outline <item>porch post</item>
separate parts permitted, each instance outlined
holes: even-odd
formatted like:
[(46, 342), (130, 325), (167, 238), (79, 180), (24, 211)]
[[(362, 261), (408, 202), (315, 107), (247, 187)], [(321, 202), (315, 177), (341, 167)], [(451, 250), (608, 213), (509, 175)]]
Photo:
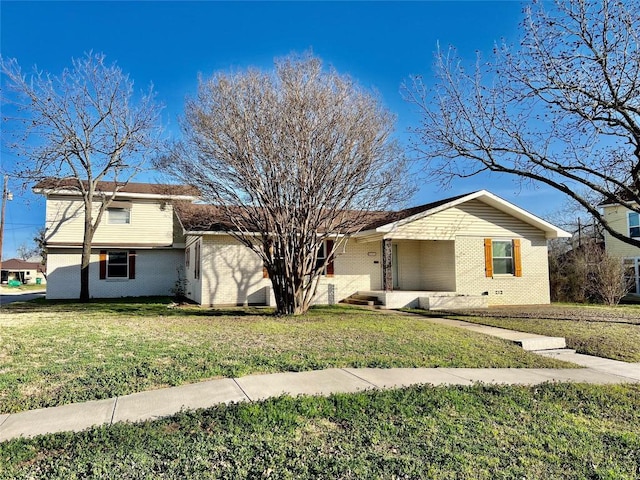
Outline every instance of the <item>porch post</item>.
[(393, 291), (393, 285), (392, 262), (392, 240), (386, 238), (382, 240), (382, 254), (383, 276), (383, 290), (389, 292)]

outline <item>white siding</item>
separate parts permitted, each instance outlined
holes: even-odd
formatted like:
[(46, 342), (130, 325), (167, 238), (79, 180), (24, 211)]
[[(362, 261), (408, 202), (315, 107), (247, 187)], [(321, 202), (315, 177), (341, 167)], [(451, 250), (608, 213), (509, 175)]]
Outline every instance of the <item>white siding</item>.
[[(178, 277), (178, 270), (183, 264), (183, 251), (170, 249), (162, 250), (148, 250), (136, 249), (136, 279), (114, 279), (100, 280), (99, 275), (99, 250), (94, 250), (91, 257), (90, 274), (90, 297), (95, 298), (113, 298), (133, 296), (156, 296), (171, 295), (171, 291)], [(48, 281), (47, 294), (47, 299), (71, 299), (79, 297), (80, 289), (80, 272), (81, 254), (80, 250), (60, 249), (50, 249), (47, 258)]]
[(382, 289), (382, 269), (381, 246), (380, 242), (368, 243), (357, 243), (351, 240), (346, 245), (343, 251), (339, 249), (334, 261), (334, 277), (323, 276), (320, 280), (316, 302), (320, 304), (328, 304), (328, 285), (333, 285), (335, 290), (335, 301), (337, 302), (359, 291), (376, 289)]
[[(129, 224), (113, 225), (108, 223), (108, 212), (105, 213), (93, 239), (93, 243), (112, 243), (151, 245), (172, 245), (174, 240), (174, 221), (173, 208), (171, 204), (155, 200), (133, 199)], [(47, 199), (46, 212), (47, 242), (60, 244), (65, 243), (78, 244), (82, 242), (84, 229), (84, 209), (82, 201), (65, 197), (56, 197), (52, 196)], [(97, 213), (100, 205), (96, 200), (93, 210), (94, 218)]]
[(398, 264), (397, 268), (398, 276), (398, 290), (449, 291), (455, 291), (455, 250), (454, 241), (433, 241), (402, 240), (392, 242), (397, 246)]
[(399, 290), (423, 290), (422, 283), (423, 273), (421, 241), (402, 241), (396, 242), (397, 248), (397, 257), (398, 263), (397, 270), (399, 278), (397, 282)]
[[(629, 235), (628, 214), (631, 211), (621, 206), (608, 206), (604, 208), (605, 218), (614, 230), (622, 233), (627, 236)], [(605, 232), (605, 240), (606, 250), (608, 254), (618, 257), (636, 257), (640, 256), (640, 248), (635, 247), (612, 237), (608, 232)]]
[(534, 227), (478, 200), (472, 200), (463, 204), (400, 226), (386, 237), (395, 239), (438, 240), (454, 240), (459, 235), (490, 237), (495, 236), (512, 236), (517, 237), (538, 236), (542, 233)]
[(201, 240), (202, 244), (201, 259), (202, 263), (201, 276), (201, 304), (208, 305), (266, 304), (266, 286), (271, 286), (271, 282), (267, 279), (263, 279), (262, 268), (262, 262), (258, 256), (248, 248), (229, 236), (225, 235), (204, 235)]

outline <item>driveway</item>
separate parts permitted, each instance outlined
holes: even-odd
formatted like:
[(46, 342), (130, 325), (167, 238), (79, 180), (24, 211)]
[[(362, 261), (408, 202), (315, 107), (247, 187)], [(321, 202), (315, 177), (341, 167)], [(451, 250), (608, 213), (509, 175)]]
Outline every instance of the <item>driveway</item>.
[(3, 305), (19, 301), (27, 301), (32, 300), (38, 298), (45, 298), (46, 292), (44, 289), (40, 291), (18, 292), (20, 291), (12, 292), (11, 291), (7, 292), (4, 288), (0, 294), (0, 305)]

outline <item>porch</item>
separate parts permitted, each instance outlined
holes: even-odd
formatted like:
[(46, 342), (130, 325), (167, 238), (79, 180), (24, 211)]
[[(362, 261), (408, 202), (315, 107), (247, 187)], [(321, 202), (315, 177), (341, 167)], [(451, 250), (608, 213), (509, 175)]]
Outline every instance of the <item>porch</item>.
[(370, 297), (371, 303), (390, 309), (407, 308), (422, 308), (432, 310), (442, 310), (472, 308), (487, 308), (489, 298), (485, 295), (459, 295), (457, 287), (456, 239), (410, 238), (392, 238), (388, 236), (372, 240), (381, 242), (381, 276), (378, 288), (359, 291), (351, 297)]
[(427, 310), (450, 310), (476, 308), (488, 308), (488, 296), (484, 295), (460, 295), (455, 292), (445, 291), (392, 291), (374, 290), (372, 291), (360, 291), (356, 294), (361, 297), (377, 298), (377, 302), (387, 309), (414, 308), (421, 308)]

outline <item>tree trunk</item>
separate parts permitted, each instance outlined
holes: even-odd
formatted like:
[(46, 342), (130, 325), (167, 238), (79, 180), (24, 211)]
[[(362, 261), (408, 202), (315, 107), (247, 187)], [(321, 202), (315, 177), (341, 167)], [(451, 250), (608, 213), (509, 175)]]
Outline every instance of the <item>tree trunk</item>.
[(90, 272), (91, 252), (92, 240), (94, 232), (94, 227), (92, 223), (92, 202), (85, 199), (84, 235), (83, 240), (81, 262), (80, 283), (80, 302), (88, 302), (90, 298), (90, 292), (89, 288), (90, 284)]
[(309, 308), (308, 302), (304, 300), (305, 295), (300, 281), (295, 278), (290, 278), (283, 275), (275, 275), (271, 276), (274, 295), (276, 302), (276, 315), (297, 315), (304, 314)]

